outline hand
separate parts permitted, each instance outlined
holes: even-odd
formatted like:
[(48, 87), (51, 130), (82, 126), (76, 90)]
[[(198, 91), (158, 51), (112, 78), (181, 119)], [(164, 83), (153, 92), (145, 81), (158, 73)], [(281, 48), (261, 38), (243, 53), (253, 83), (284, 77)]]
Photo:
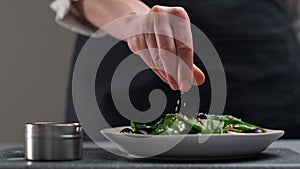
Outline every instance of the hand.
[(174, 90), (180, 90), (184, 92), (189, 91), (192, 85), (200, 85), (204, 83), (205, 77), (202, 71), (197, 66), (193, 64), (193, 43), (189, 17), (185, 10), (180, 7), (171, 7), (155, 6), (150, 10), (149, 14), (139, 17), (138, 21), (134, 25), (146, 33), (136, 35), (126, 39), (129, 47), (134, 53), (138, 54), (153, 71), (166, 83)]

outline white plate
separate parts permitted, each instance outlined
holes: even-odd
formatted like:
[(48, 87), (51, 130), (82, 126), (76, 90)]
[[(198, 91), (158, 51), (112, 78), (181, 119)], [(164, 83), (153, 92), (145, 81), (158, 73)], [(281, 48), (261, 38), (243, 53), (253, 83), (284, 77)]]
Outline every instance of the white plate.
[(230, 134), (199, 134), (177, 135), (159, 135), (155, 136), (151, 135), (129, 134), (119, 133), (124, 128), (130, 128), (128, 127), (124, 127), (110, 128), (101, 130), (101, 133), (112, 142), (116, 144), (119, 149), (133, 158), (146, 158), (151, 157), (172, 159), (176, 158), (185, 159), (197, 159), (201, 160), (205, 159), (217, 159), (240, 158), (252, 156), (261, 152), (267, 148), (270, 144), (279, 138), (285, 133), (281, 130), (269, 130), (265, 133)]

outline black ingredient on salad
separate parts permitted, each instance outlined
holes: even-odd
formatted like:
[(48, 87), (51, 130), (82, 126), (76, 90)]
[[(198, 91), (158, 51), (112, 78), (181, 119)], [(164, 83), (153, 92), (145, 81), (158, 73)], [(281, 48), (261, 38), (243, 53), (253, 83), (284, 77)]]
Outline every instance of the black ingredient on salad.
[(230, 115), (211, 115), (202, 113), (198, 113), (195, 118), (191, 118), (179, 113), (174, 114), (168, 114), (163, 118), (160, 119), (157, 123), (153, 125), (149, 125), (137, 123), (133, 121), (130, 122), (132, 128), (126, 128), (120, 131), (123, 133), (128, 133), (139, 134), (148, 135), (146, 134), (155, 135), (168, 135), (191, 134), (195, 134), (199, 133), (206, 134), (240, 133), (264, 133), (268, 131), (261, 127), (245, 122), (240, 119)]
[(135, 133), (131, 130), (133, 129), (127, 128), (125, 128), (121, 130), (120, 133)]
[(197, 116), (197, 118), (202, 119), (207, 119), (207, 117), (205, 113), (198, 113)]

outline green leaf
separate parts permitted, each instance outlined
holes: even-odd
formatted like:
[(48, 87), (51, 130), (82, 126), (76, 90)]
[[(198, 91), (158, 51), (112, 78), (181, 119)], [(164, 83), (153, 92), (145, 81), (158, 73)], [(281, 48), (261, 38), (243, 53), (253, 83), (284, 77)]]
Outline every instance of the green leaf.
[(136, 123), (134, 121), (130, 121), (131, 129), (134, 131), (138, 130), (137, 129)]
[(205, 128), (206, 129), (201, 132), (203, 133), (221, 133), (224, 126), (224, 121), (216, 120), (206, 119), (204, 119), (202, 120), (201, 121), (202, 124)]

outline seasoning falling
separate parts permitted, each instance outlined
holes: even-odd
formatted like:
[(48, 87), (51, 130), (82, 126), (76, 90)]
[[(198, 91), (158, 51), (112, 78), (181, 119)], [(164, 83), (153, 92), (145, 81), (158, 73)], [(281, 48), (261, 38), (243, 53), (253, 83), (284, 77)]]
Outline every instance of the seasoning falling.
[(176, 103), (175, 112), (176, 113), (178, 113), (180, 103), (180, 99), (178, 99)]
[(175, 113), (177, 113), (179, 108), (178, 107), (177, 105), (175, 108)]

